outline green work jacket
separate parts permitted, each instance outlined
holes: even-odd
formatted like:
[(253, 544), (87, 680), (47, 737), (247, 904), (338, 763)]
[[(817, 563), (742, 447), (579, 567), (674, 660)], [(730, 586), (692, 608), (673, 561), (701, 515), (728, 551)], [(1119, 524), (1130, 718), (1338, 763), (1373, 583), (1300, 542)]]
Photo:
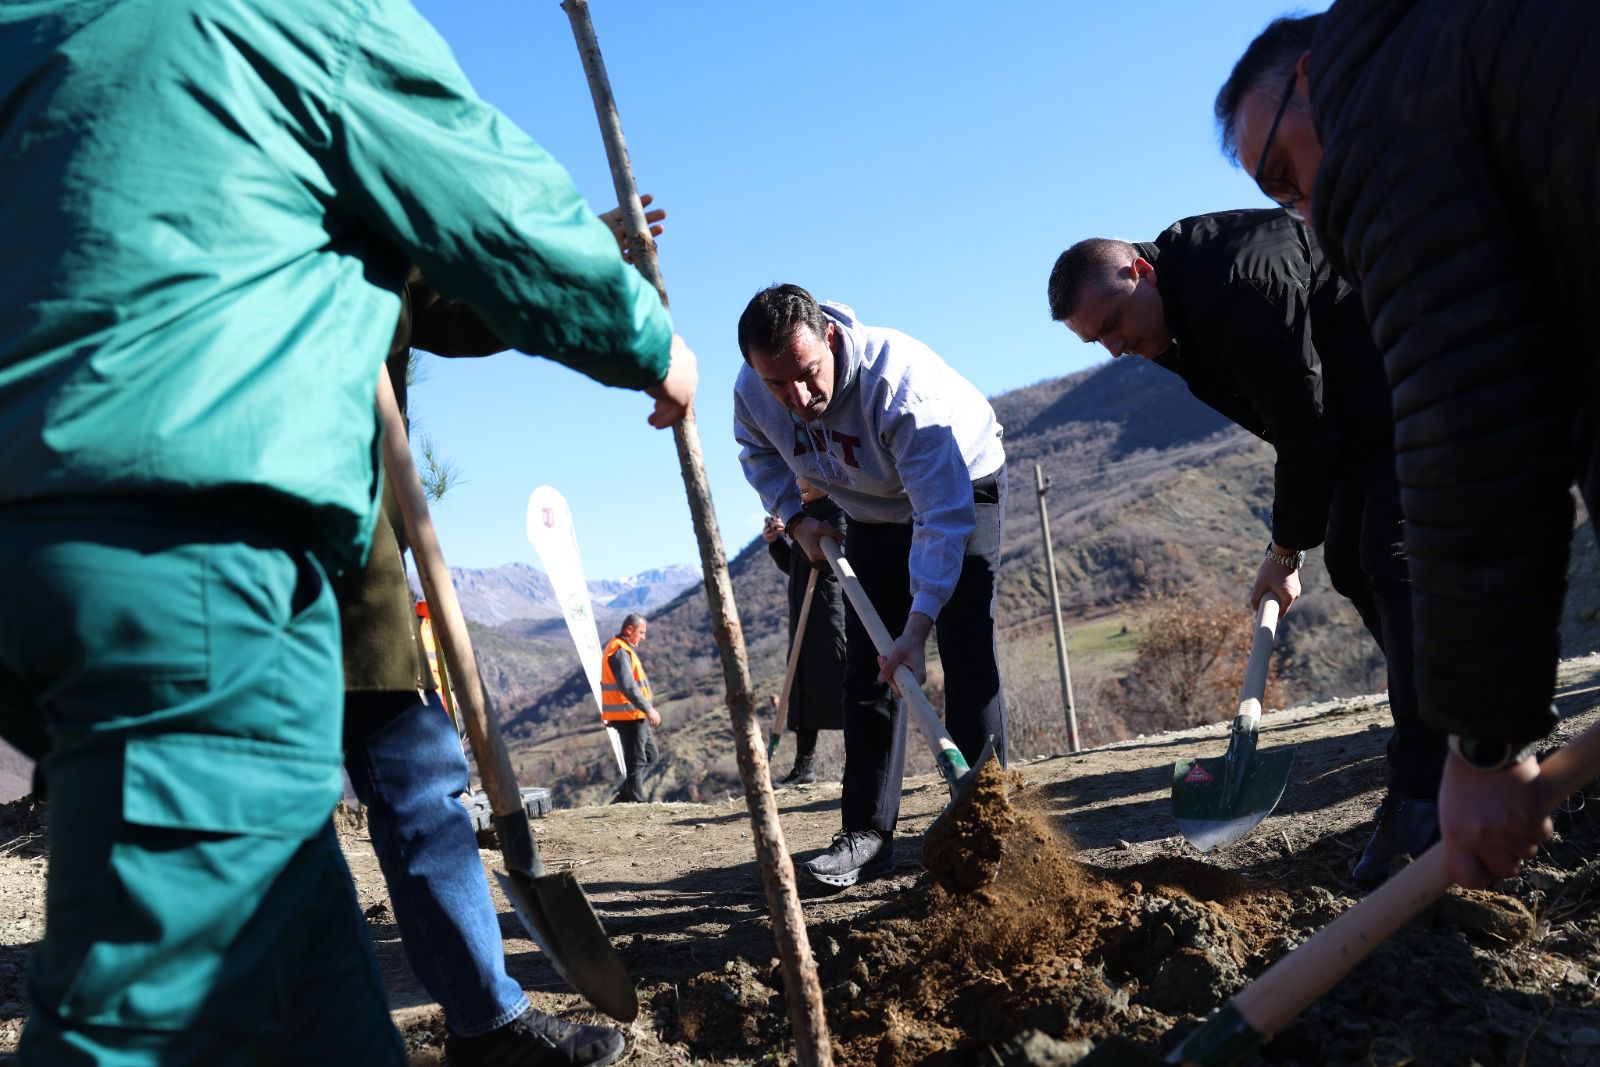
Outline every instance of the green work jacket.
[(379, 498), (374, 393), (408, 265), (415, 264), (443, 296), (464, 300), (509, 346), (555, 359), (609, 385), (644, 389), (664, 379), (672, 325), (658, 297), (621, 258), (610, 232), (583, 203), (564, 169), (471, 88), (442, 39), (401, 0), (16, 0), (0, 4), (0, 233), (5, 234), (0, 302), (0, 506), (42, 498), (217, 491), (303, 529), (311, 546), (337, 568), (362, 556)]

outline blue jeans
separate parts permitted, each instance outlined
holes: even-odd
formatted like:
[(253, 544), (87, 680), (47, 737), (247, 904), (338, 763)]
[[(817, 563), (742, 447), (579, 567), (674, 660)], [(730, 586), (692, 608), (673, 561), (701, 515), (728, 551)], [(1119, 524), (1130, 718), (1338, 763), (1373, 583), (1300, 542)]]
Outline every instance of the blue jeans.
[(415, 692), (346, 694), (345, 763), (356, 795), (367, 808), (369, 833), (391, 897), (406, 958), (423, 987), (442, 1006), (449, 1029), (462, 1036), (478, 1036), (514, 1020), (530, 1007), (520, 985), (506, 974), (499, 920), (489, 893), (471, 819), (457, 797), (468, 788), (468, 769), (456, 730), (435, 695), (422, 703)]

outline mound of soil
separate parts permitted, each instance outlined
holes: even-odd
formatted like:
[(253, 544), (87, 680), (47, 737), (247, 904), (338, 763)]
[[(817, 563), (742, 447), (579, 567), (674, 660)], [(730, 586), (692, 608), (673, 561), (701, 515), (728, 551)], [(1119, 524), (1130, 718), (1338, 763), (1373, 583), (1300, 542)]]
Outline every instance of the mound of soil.
[(974, 1053), (1033, 1030), (1066, 1042), (1115, 1032), (1155, 1039), (1175, 1022), (1174, 1015), (1206, 1012), (1237, 990), (1271, 941), (1272, 924), (1257, 917), (1290, 910), (1284, 894), (1253, 889), (1242, 878), (1190, 861), (1165, 859), (1116, 872), (1097, 871), (1072, 859), (1075, 849), (1034, 809), (1024, 781), (991, 765), (927, 835), (924, 856), (928, 880), (866, 921), (830, 932), (840, 951), (820, 966), (840, 1063), (890, 1065), (970, 1063)]

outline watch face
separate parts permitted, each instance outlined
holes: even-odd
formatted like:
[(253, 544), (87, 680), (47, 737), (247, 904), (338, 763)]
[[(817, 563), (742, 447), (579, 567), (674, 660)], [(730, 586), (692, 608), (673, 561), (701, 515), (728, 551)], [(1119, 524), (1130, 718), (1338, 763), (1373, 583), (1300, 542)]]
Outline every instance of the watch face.
[(1461, 750), (1464, 758), (1475, 767), (1490, 768), (1502, 766), (1510, 754), (1511, 746), (1509, 742), (1489, 739), (1463, 739)]

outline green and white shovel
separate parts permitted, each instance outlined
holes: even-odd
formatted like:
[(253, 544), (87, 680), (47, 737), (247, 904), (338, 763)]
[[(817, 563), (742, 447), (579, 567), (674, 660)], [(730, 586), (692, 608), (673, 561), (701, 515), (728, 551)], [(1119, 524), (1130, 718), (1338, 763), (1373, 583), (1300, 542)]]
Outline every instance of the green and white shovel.
[(1283, 748), (1263, 753), (1257, 751), (1259, 717), (1280, 608), (1278, 599), (1271, 593), (1263, 595), (1256, 620), (1243, 688), (1225, 756), (1183, 759), (1175, 762), (1172, 784), (1173, 809), (1180, 832), (1194, 846), (1203, 852), (1236, 842), (1250, 832), (1275, 808), (1285, 789), (1293, 757), (1292, 748)]

